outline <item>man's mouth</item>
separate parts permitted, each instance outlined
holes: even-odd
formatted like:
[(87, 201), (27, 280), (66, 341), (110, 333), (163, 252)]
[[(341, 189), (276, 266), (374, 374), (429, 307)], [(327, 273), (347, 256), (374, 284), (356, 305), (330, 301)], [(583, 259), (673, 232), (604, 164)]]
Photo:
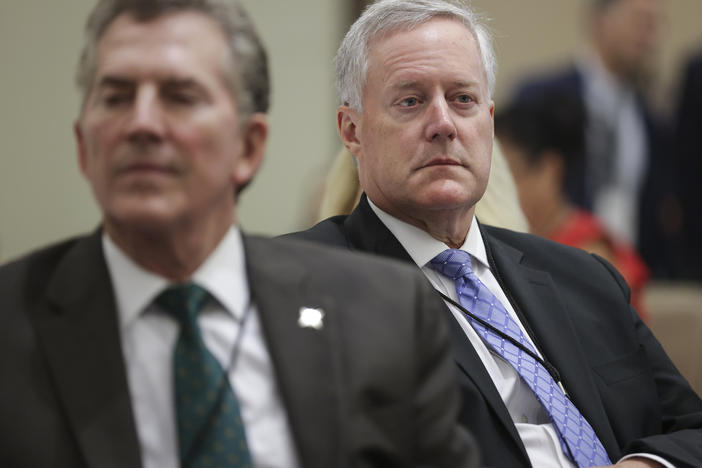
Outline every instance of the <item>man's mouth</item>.
[(151, 173), (156, 174), (162, 174), (166, 175), (173, 174), (177, 172), (173, 167), (166, 165), (144, 162), (140, 162), (127, 165), (119, 169), (118, 174), (126, 175), (129, 174), (147, 174)]
[(435, 158), (431, 160), (426, 164), (422, 167), (443, 166), (461, 166), (462, 164), (454, 159), (441, 157), (439, 158)]

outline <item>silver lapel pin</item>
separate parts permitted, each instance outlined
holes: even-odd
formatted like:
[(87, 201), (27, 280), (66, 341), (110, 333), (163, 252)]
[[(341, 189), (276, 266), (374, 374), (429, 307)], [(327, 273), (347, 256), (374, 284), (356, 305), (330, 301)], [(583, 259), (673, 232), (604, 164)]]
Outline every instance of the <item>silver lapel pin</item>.
[(313, 328), (319, 330), (323, 328), (324, 324), (323, 323), (324, 313), (323, 309), (306, 307), (301, 307), (299, 311), (298, 325), (302, 328)]

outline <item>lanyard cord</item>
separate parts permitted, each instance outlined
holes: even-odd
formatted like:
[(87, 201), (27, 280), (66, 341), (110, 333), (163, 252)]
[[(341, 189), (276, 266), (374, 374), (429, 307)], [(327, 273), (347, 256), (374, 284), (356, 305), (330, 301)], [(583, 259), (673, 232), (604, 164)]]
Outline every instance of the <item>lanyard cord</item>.
[[(436, 292), (446, 301), (452, 304), (460, 310), (472, 320), (474, 320), (490, 330), (502, 338), (508, 341), (530, 356), (544, 367), (558, 384), (561, 383), (559, 371), (551, 363), (543, 359), (531, 350), (515, 339), (497, 328), (488, 322), (472, 313), (460, 304), (443, 293), (437, 290)], [(568, 395), (564, 390), (564, 393), (567, 397)]]

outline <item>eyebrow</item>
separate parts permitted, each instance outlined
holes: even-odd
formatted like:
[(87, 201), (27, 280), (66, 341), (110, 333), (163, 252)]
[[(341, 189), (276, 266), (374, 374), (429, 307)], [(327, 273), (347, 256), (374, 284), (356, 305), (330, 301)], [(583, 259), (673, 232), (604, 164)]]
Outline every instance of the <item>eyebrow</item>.
[[(133, 79), (117, 75), (108, 75), (101, 78), (96, 88), (98, 90), (103, 90), (107, 88), (125, 89), (132, 88), (135, 82)], [(202, 86), (195, 80), (190, 78), (181, 78), (174, 77), (163, 80), (157, 85), (162, 88), (174, 90), (177, 89), (186, 89), (201, 90)]]
[(168, 88), (174, 88), (178, 89), (187, 88), (200, 89), (202, 88), (201, 84), (194, 80), (190, 78), (168, 78), (162, 82), (162, 86)]
[(125, 88), (133, 86), (133, 80), (126, 78), (118, 76), (112, 76), (108, 75), (101, 78), (99, 82), (96, 87), (97, 89), (110, 88)]
[(476, 80), (457, 80), (452, 83), (456, 87), (479, 87), (480, 83)]

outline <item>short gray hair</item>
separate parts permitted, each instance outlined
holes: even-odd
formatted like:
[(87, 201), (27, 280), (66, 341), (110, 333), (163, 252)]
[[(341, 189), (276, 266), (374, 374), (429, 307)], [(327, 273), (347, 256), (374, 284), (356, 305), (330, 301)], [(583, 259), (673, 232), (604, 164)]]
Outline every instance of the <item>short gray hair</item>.
[(357, 110), (362, 109), (362, 96), (368, 68), (368, 45), (376, 37), (402, 28), (411, 29), (432, 19), (439, 17), (454, 19), (462, 23), (475, 38), (478, 45), (488, 86), (488, 92), (491, 97), (494, 90), (496, 71), (496, 60), (490, 32), (473, 10), (460, 0), (381, 0), (366, 8), (357, 21), (351, 26), (338, 50), (335, 60), (336, 68), (336, 86), (341, 102)]
[(258, 112), (267, 113), (269, 106), (270, 84), (266, 53), (262, 43), (250, 19), (237, 0), (99, 0), (88, 18), (85, 29), (84, 45), (77, 68), (76, 81), (85, 101), (92, 86), (96, 67), (98, 43), (109, 26), (116, 18), (125, 13), (131, 14), (137, 21), (148, 21), (169, 13), (181, 11), (198, 11), (219, 24), (226, 37), (230, 53), (230, 70), (225, 70), (232, 95), (240, 112), (245, 116)]

